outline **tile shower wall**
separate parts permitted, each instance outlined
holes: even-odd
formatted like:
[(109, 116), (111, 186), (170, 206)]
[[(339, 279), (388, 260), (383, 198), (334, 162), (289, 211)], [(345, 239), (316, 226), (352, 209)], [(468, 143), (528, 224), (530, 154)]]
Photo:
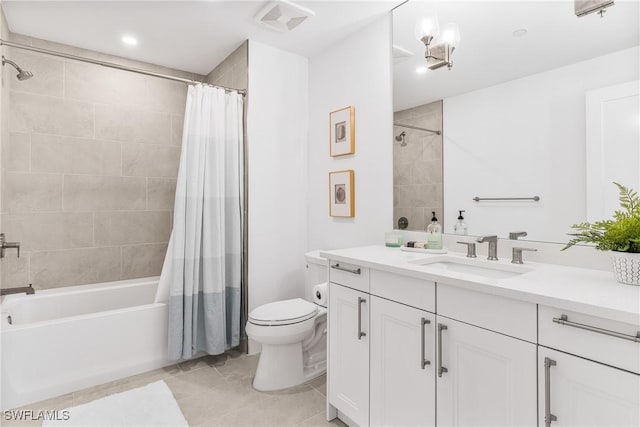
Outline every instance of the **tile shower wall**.
[[(424, 230), (431, 219), (431, 212), (435, 211), (441, 225), (445, 222), (443, 215), (443, 140), (442, 136), (418, 130), (394, 126), (394, 137), (393, 143), (394, 151), (394, 228), (398, 228), (398, 221), (402, 216), (408, 219), (409, 224), (407, 230)], [(400, 111), (394, 113), (394, 123), (398, 123), (426, 128), (434, 130), (442, 130), (442, 100)], [(405, 146), (394, 138), (405, 132)]]
[[(161, 269), (171, 228), (174, 193), (179, 160), (183, 117), (186, 99), (186, 86), (181, 83), (8, 48), (6, 55), (36, 76), (31, 80), (20, 82), (5, 75), (5, 89), (9, 89), (8, 140), (3, 140), (2, 165), (2, 224), (8, 240), (22, 242), (20, 259), (11, 250), (3, 260), (3, 287), (22, 286), (31, 282), (37, 289), (158, 275)], [(185, 75), (181, 72), (24, 37), (13, 35), (15, 41), (172, 74)]]

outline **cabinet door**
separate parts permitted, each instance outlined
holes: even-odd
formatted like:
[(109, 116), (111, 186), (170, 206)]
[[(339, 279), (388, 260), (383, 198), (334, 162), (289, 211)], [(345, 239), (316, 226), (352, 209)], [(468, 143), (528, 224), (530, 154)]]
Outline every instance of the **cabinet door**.
[(441, 356), (437, 361), (436, 370), (437, 376), (437, 425), (442, 426), (530, 426), (537, 424), (537, 397), (536, 346), (530, 343), (445, 318), (437, 316), (436, 334)]
[[(539, 347), (538, 367), (540, 412), (539, 421), (540, 426), (550, 425), (551, 427), (566, 426), (640, 426), (640, 376), (636, 374), (542, 347)], [(547, 421), (547, 413), (551, 415)]]
[(369, 295), (346, 287), (331, 283), (329, 293), (329, 354), (328, 387), (329, 403), (359, 425), (369, 425)]
[(370, 420), (372, 426), (435, 426), (435, 315), (423, 311), (373, 296), (371, 296), (371, 331), (370, 344), (371, 376), (371, 401)]

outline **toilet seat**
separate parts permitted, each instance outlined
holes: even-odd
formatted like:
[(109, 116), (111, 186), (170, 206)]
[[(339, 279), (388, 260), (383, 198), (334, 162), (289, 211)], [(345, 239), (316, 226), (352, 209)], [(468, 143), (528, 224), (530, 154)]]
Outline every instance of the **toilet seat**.
[(280, 326), (293, 324), (303, 322), (314, 317), (317, 313), (318, 309), (317, 305), (299, 298), (294, 299), (286, 300), (269, 303), (256, 308), (249, 315), (249, 322), (256, 325), (267, 326)]

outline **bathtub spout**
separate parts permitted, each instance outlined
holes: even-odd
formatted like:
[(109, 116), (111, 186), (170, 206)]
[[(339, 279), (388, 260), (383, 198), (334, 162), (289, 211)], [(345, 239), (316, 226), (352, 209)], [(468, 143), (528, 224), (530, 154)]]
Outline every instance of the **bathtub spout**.
[(27, 295), (31, 295), (35, 294), (35, 290), (32, 286), (32, 284), (29, 284), (29, 286), (25, 287), (6, 288), (0, 289), (0, 296), (19, 293), (26, 293)]

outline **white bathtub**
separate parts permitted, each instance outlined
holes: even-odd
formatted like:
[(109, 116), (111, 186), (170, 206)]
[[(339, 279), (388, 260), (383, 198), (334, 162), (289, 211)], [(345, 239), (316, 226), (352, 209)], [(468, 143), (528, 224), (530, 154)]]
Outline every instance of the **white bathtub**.
[(9, 295), (0, 303), (0, 409), (13, 408), (139, 373), (159, 368), (174, 363), (167, 360), (168, 305), (154, 303), (158, 281), (157, 277), (35, 291), (35, 295)]

